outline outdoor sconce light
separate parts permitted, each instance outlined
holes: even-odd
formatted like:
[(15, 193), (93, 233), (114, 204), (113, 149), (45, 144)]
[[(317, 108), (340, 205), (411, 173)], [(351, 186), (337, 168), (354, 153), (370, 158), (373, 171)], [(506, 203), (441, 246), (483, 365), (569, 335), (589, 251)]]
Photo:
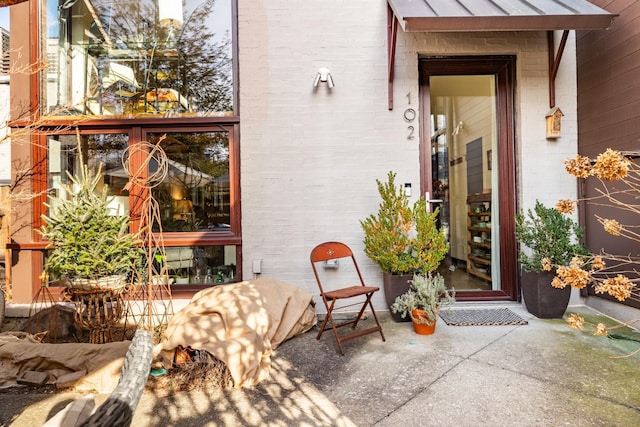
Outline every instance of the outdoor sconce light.
[(563, 114), (559, 107), (553, 107), (546, 115), (546, 139), (556, 139), (561, 136), (561, 132), (562, 118)]
[(339, 267), (339, 260), (337, 259), (332, 259), (324, 262), (324, 268), (326, 269), (337, 270)]
[(334, 83), (330, 72), (327, 68), (324, 67), (319, 69), (313, 84), (314, 88), (317, 88), (319, 83), (322, 82), (326, 82), (329, 89), (333, 88), (334, 87)]

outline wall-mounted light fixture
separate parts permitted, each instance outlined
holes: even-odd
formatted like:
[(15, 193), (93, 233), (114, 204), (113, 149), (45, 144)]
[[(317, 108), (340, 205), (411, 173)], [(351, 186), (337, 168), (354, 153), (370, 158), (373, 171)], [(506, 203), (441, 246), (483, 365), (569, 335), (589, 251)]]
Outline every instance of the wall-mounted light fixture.
[(339, 260), (337, 259), (332, 259), (324, 262), (324, 268), (326, 269), (337, 270), (339, 267)]
[(330, 89), (334, 87), (334, 83), (330, 72), (328, 68), (323, 67), (318, 70), (318, 71), (313, 84), (314, 88), (317, 88), (320, 82), (326, 82), (329, 89)]

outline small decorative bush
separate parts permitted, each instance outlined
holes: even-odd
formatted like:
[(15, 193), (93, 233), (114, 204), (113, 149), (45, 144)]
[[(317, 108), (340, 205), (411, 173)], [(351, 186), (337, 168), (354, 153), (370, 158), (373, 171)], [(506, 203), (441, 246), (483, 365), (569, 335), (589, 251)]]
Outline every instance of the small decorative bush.
[(546, 207), (536, 199), (534, 210), (529, 209), (526, 215), (522, 212), (516, 214), (515, 222), (516, 226), (515, 230), (516, 240), (528, 247), (532, 251), (528, 252), (521, 250), (519, 254), (519, 260), (526, 271), (538, 272), (555, 270), (558, 266), (567, 266), (576, 255), (588, 255), (588, 250), (580, 241), (584, 234), (584, 230), (573, 220), (556, 209)]
[(386, 183), (376, 179), (379, 193), (382, 199), (380, 203), (378, 213), (360, 221), (361, 226), (365, 234), (364, 243), (365, 247), (364, 251), (367, 256), (379, 265), (383, 272), (395, 275), (415, 273), (427, 273), (435, 270), (448, 251), (449, 245), (444, 234), (437, 226), (438, 210), (432, 213), (427, 210), (426, 201), (422, 198), (410, 208), (408, 198), (401, 187), (396, 187), (395, 180), (396, 173), (388, 172), (388, 179)]

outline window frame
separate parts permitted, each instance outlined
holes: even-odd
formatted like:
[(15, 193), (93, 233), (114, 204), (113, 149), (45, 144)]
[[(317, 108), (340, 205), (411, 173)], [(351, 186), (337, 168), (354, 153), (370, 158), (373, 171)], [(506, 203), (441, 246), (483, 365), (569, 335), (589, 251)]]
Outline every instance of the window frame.
[[(209, 115), (195, 116), (140, 116), (128, 118), (117, 117), (61, 116), (45, 116), (38, 106), (42, 105), (42, 76), (46, 69), (30, 75), (30, 94), (32, 115), (29, 119), (13, 121), (10, 126), (18, 128), (30, 128), (32, 146), (31, 151), (32, 190), (35, 196), (32, 201), (32, 243), (20, 244), (20, 249), (36, 251), (34, 262), (42, 259), (41, 253), (48, 244), (34, 231), (43, 225), (42, 215), (46, 213), (46, 208), (48, 185), (47, 138), (54, 134), (74, 134), (76, 130), (82, 134), (113, 133), (127, 133), (129, 137), (129, 146), (142, 140), (142, 136), (148, 132), (201, 131), (227, 131), (229, 135), (229, 169), (231, 209), (230, 215), (231, 229), (222, 231), (190, 232), (163, 232), (164, 246), (221, 246), (228, 245), (236, 247), (236, 281), (242, 281), (242, 246), (240, 181), (239, 96), (238, 22), (238, 0), (231, 0), (232, 84), (232, 94), (233, 116), (213, 116)], [(40, 15), (46, 12), (46, 0), (30, 2), (30, 14), (39, 24), (31, 27), (30, 35), (37, 48), (30, 50), (30, 63), (39, 64), (44, 43)], [(172, 296), (177, 297), (189, 297), (199, 290), (211, 285), (193, 285), (172, 286)], [(34, 123), (43, 125), (33, 127)], [(132, 231), (137, 230), (133, 225)]]
[[(229, 142), (230, 210), (230, 229), (218, 231), (163, 232), (162, 236), (165, 246), (221, 246), (228, 245), (236, 247), (236, 265), (242, 265), (242, 242), (241, 223), (239, 118), (235, 117), (213, 118), (206, 121), (192, 118), (182, 119), (170, 119), (172, 123), (167, 123), (167, 119), (146, 120), (142, 124), (140, 120), (120, 120), (115, 123), (105, 123), (103, 119), (77, 124), (73, 126), (65, 122), (47, 124), (52, 127), (41, 128), (37, 134), (38, 143), (34, 144), (34, 161), (33, 188), (36, 195), (33, 201), (34, 212), (33, 223), (34, 229), (33, 238), (37, 248), (44, 249), (47, 243), (34, 231), (43, 225), (42, 215), (46, 213), (46, 206), (48, 190), (48, 144), (47, 139), (53, 135), (69, 135), (77, 132), (82, 135), (108, 133), (120, 133), (129, 135), (129, 147), (144, 140), (147, 133), (178, 132), (200, 132), (221, 131), (228, 132)], [(181, 294), (187, 295), (208, 286), (195, 284), (171, 287)], [(132, 232), (139, 230), (139, 214), (135, 209), (134, 204), (130, 203), (131, 208), (130, 215), (133, 221)], [(141, 189), (131, 189), (129, 199), (140, 195)], [(238, 269), (235, 280), (242, 281), (242, 272)]]

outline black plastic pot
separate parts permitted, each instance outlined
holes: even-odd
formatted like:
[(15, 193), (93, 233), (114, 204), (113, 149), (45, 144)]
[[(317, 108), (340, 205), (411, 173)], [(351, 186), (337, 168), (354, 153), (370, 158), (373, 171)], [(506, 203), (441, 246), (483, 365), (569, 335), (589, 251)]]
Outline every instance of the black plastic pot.
[(522, 292), (526, 307), (528, 312), (539, 318), (562, 318), (567, 308), (571, 293), (571, 287), (567, 286), (561, 289), (551, 286), (551, 282), (555, 276), (555, 272), (529, 272), (523, 271), (521, 278)]
[(383, 281), (385, 298), (393, 319), (397, 322), (407, 322), (411, 321), (411, 317), (407, 314), (404, 319), (401, 317), (401, 313), (394, 313), (390, 308), (395, 301), (397, 297), (407, 292), (410, 287), (410, 281), (413, 280), (413, 274), (399, 275), (392, 275), (387, 273), (383, 273)]

